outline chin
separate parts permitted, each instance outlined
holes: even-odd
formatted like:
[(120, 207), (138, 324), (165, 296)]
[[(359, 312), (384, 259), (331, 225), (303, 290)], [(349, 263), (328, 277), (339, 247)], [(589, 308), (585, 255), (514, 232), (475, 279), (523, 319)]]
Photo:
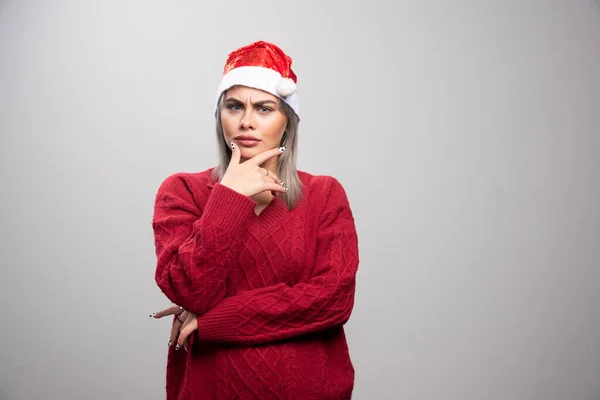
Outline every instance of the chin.
[(250, 148), (247, 148), (240, 146), (241, 152), (241, 156), (242, 158), (249, 159), (255, 156), (264, 151), (264, 149), (262, 149), (262, 146), (258, 146)]

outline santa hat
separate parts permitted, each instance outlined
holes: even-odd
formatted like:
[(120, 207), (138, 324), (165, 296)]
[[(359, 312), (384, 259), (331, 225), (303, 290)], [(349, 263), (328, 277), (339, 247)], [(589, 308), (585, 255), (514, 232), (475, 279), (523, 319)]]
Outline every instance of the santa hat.
[(224, 67), (222, 79), (217, 92), (217, 101), (223, 92), (235, 85), (241, 85), (262, 90), (277, 96), (290, 106), (299, 118), (299, 97), (296, 91), (297, 78), (291, 67), (293, 60), (274, 44), (263, 41), (258, 41), (249, 45), (240, 48), (230, 53)]

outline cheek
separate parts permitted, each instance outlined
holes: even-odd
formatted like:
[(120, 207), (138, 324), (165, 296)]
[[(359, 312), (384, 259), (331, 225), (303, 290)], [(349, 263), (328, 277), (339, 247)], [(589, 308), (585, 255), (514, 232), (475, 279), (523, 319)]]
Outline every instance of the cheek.
[(271, 142), (275, 142), (279, 140), (281, 136), (283, 131), (278, 127), (280, 126), (270, 126), (268, 130), (264, 131), (263, 135), (265, 139)]
[(278, 121), (269, 121), (267, 130), (265, 131), (265, 135), (267, 135), (274, 140), (279, 139), (279, 138), (283, 133), (286, 127), (286, 121), (276, 120)]
[(221, 115), (221, 121), (223, 129), (223, 130), (226, 135), (233, 131), (235, 127), (235, 122), (230, 117), (223, 115)]

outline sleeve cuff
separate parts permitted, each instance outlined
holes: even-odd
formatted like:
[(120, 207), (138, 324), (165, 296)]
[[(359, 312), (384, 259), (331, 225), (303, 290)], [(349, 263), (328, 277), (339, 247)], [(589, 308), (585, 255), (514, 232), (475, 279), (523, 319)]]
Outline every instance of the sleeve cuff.
[(197, 333), (199, 340), (206, 341), (220, 341), (241, 340), (240, 328), (237, 325), (237, 318), (230, 317), (238, 313), (235, 301), (231, 301), (224, 299), (219, 305), (203, 314), (198, 317), (198, 328)]
[(235, 191), (226, 186), (216, 183), (213, 188), (209, 196), (204, 209), (203, 216), (217, 226), (219, 226), (225, 230), (234, 231), (243, 225), (250, 217), (254, 215), (254, 208), (258, 203), (251, 198)]

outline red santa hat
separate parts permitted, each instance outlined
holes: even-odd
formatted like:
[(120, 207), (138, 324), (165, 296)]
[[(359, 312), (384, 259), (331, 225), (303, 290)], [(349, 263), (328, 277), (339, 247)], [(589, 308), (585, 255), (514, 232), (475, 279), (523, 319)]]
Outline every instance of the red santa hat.
[(222, 79), (217, 92), (217, 101), (223, 92), (235, 85), (241, 85), (262, 90), (277, 96), (289, 105), (299, 117), (299, 102), (296, 90), (297, 78), (291, 67), (293, 60), (274, 44), (263, 41), (258, 41), (249, 45), (240, 48), (230, 53), (224, 67)]

